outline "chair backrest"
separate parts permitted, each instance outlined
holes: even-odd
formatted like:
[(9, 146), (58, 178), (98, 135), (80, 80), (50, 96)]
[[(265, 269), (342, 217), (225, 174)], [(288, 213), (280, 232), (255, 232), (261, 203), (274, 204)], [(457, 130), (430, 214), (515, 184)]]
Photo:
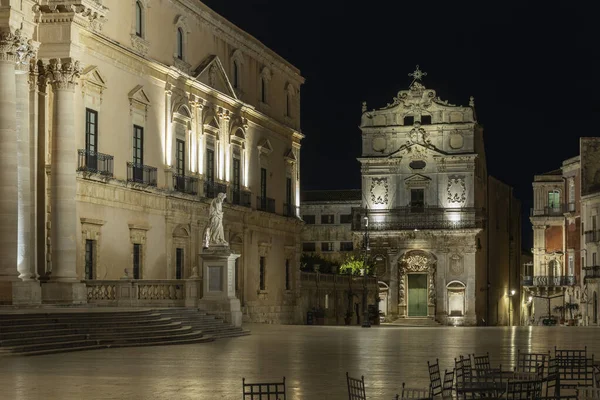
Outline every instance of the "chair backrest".
[(547, 374), (544, 379), (545, 383), (545, 393), (544, 397), (549, 398), (553, 397), (556, 398), (560, 398), (560, 377), (558, 371), (558, 363), (556, 358), (550, 358), (548, 362)]
[(574, 350), (570, 349), (558, 349), (555, 345), (555, 358), (561, 359), (562, 358), (571, 359), (576, 358), (583, 359), (587, 358), (587, 346), (584, 346), (584, 349), (578, 349)]
[(550, 352), (546, 353), (538, 353), (522, 352), (518, 349), (517, 360), (517, 364), (515, 368), (515, 372), (524, 372), (539, 373), (543, 374), (544, 368), (547, 364), (550, 357)]
[(466, 357), (465, 357), (461, 355), (460, 357), (462, 362), (463, 368), (463, 373), (464, 379), (471, 380), (472, 374), (472, 366), (470, 356), (468, 353)]
[(596, 399), (600, 399), (600, 388), (578, 387), (577, 388), (577, 396), (578, 400)]
[(454, 371), (453, 369), (449, 371), (445, 370), (443, 383), (442, 388), (442, 396), (443, 398), (447, 398), (449, 399), (453, 397), (454, 377)]
[(577, 386), (584, 387), (593, 387), (595, 383), (594, 374), (594, 355), (592, 354), (591, 358), (583, 358), (581, 354), (571, 357), (557, 357), (558, 373), (560, 380), (560, 385), (563, 387), (576, 388)]
[(428, 400), (434, 398), (430, 393), (430, 389), (426, 389), (408, 388), (406, 387), (404, 381), (402, 384), (402, 391), (400, 397), (395, 397), (399, 400)]
[(489, 351), (485, 354), (487, 355), (477, 356), (473, 353), (473, 357), (474, 369), (477, 371), (489, 371), (491, 368), (489, 356)]
[(509, 379), (507, 385), (507, 389), (505, 398), (512, 400), (530, 400), (537, 399), (541, 398), (542, 392), (542, 379), (536, 380), (527, 381), (517, 380), (513, 380)]
[(366, 400), (366, 397), (364, 381), (364, 375), (359, 379), (350, 377), (347, 371), (346, 374), (349, 400)]
[(428, 368), (430, 380), (431, 395), (436, 396), (442, 394), (442, 384), (440, 371), (439, 366), (439, 361), (437, 358), (436, 361), (433, 365), (428, 362)]
[(243, 400), (286, 400), (285, 377), (284, 375), (282, 382), (260, 383), (246, 383), (243, 377)]
[(463, 371), (463, 361), (462, 359), (458, 359), (454, 358), (455, 363), (455, 367), (454, 372), (455, 370), (456, 381), (461, 383), (465, 381), (465, 377)]

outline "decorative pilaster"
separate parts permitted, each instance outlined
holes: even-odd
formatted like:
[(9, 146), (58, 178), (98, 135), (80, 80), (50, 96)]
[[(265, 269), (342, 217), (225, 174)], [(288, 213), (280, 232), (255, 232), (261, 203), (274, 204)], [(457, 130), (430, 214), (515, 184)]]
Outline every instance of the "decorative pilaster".
[(79, 236), (77, 232), (76, 209), (75, 197), (76, 193), (76, 171), (77, 167), (74, 119), (74, 90), (81, 72), (80, 62), (70, 59), (51, 59), (45, 67), (44, 75), (52, 87), (54, 94), (51, 157), (50, 186), (51, 190), (50, 201), (50, 220), (52, 255), (52, 271), (50, 280), (55, 285), (45, 284), (43, 290), (43, 301), (85, 303), (87, 296), (84, 284), (79, 283), (76, 270), (76, 241)]
[(172, 115), (171, 110), (172, 88), (171, 84), (167, 83), (165, 89), (165, 148), (164, 146), (165, 152), (164, 166), (165, 174), (165, 186), (172, 191), (173, 188), (173, 167), (175, 147), (174, 144), (174, 136), (172, 132)]

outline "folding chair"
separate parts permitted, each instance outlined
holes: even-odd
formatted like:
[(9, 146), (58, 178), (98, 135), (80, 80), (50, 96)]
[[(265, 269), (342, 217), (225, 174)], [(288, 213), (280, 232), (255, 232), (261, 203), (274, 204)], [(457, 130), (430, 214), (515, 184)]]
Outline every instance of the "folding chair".
[(600, 388), (578, 387), (577, 390), (577, 398), (580, 400), (596, 399), (600, 399)]
[(286, 400), (285, 377), (284, 375), (282, 382), (266, 383), (246, 383), (243, 377), (243, 400)]
[(427, 361), (430, 380), (430, 387), (432, 396), (438, 396), (442, 394), (442, 384), (440, 371), (439, 366), (439, 361), (437, 358), (435, 364), (431, 364)]
[(359, 379), (350, 377), (347, 371), (346, 374), (349, 400), (366, 400), (366, 396), (364, 382), (364, 375)]

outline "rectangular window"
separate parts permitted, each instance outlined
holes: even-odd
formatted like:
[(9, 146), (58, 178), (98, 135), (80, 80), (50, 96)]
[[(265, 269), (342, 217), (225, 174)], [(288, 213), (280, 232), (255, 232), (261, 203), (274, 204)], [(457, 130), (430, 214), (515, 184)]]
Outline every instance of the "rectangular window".
[(552, 191), (548, 193), (548, 207), (551, 209), (558, 209), (560, 206), (560, 193), (557, 191)]
[(330, 252), (334, 251), (333, 246), (333, 242), (322, 242), (321, 245), (321, 251), (326, 252)]
[(265, 283), (265, 268), (266, 268), (265, 264), (266, 260), (265, 257), (260, 257), (260, 261), (259, 268), (260, 268), (259, 273), (260, 274), (259, 279), (259, 290), (264, 291), (266, 286)]
[(343, 214), (341, 215), (340, 216), (340, 223), (343, 224), (348, 224), (352, 223), (352, 214)]
[(206, 180), (209, 182), (214, 182), (214, 151), (210, 149), (206, 149)]
[(353, 242), (349, 241), (351, 242), (340, 242), (340, 251), (353, 251)]
[(144, 182), (143, 157), (143, 128), (134, 124), (133, 131), (133, 177), (135, 182)]
[(302, 247), (304, 252), (315, 252), (316, 250), (316, 244), (313, 242), (304, 242)]
[(421, 125), (430, 125), (432, 121), (432, 117), (429, 115), (421, 115)]
[(568, 276), (574, 276), (574, 255), (570, 254), (569, 253), (568, 260)]
[(183, 273), (184, 253), (184, 249), (180, 248), (176, 248), (176, 268), (175, 279), (182, 279), (183, 277)]
[(290, 279), (290, 262), (287, 258), (286, 260), (285, 269), (285, 289), (287, 290), (291, 290)]
[(303, 219), (306, 224), (315, 224), (315, 215), (303, 215), (302, 219)]
[(405, 116), (404, 119), (404, 125), (413, 125), (414, 123), (414, 116)]
[(234, 157), (233, 162), (233, 183), (232, 181), (234, 191), (239, 192), (240, 190), (241, 174), (240, 165), (240, 160)]
[(94, 265), (94, 254), (95, 240), (86, 240), (85, 247), (85, 280), (94, 280), (94, 274), (95, 270)]
[(266, 203), (267, 191), (267, 171), (265, 168), (261, 168), (260, 183), (260, 196)]
[(176, 141), (176, 174), (183, 176), (185, 175), (185, 141), (178, 139)]
[(133, 279), (141, 279), (141, 244), (133, 244)]
[(93, 171), (97, 171), (98, 133), (98, 114), (96, 111), (86, 108), (86, 132), (85, 139), (86, 161), (86, 168)]
[(410, 204), (412, 213), (413, 212), (422, 212), (424, 209), (424, 189), (420, 188), (421, 189), (411, 189), (411, 199)]
[(334, 224), (334, 215), (332, 214), (328, 214), (324, 215), (321, 215), (321, 224)]

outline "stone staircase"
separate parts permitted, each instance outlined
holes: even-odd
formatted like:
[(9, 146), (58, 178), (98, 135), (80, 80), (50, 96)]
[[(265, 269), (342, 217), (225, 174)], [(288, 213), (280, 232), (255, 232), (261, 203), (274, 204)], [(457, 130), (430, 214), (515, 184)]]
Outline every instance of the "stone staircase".
[(137, 310), (128, 311), (56, 310), (52, 312), (10, 313), (0, 314), (0, 355), (36, 355), (104, 348), (142, 346), (198, 343), (212, 341), (216, 339), (247, 335), (249, 331), (234, 327), (219, 318), (194, 309), (165, 309)]
[(439, 327), (444, 326), (438, 322), (431, 318), (424, 317), (422, 318), (399, 318), (389, 323), (384, 324), (387, 325), (396, 326), (413, 327)]

